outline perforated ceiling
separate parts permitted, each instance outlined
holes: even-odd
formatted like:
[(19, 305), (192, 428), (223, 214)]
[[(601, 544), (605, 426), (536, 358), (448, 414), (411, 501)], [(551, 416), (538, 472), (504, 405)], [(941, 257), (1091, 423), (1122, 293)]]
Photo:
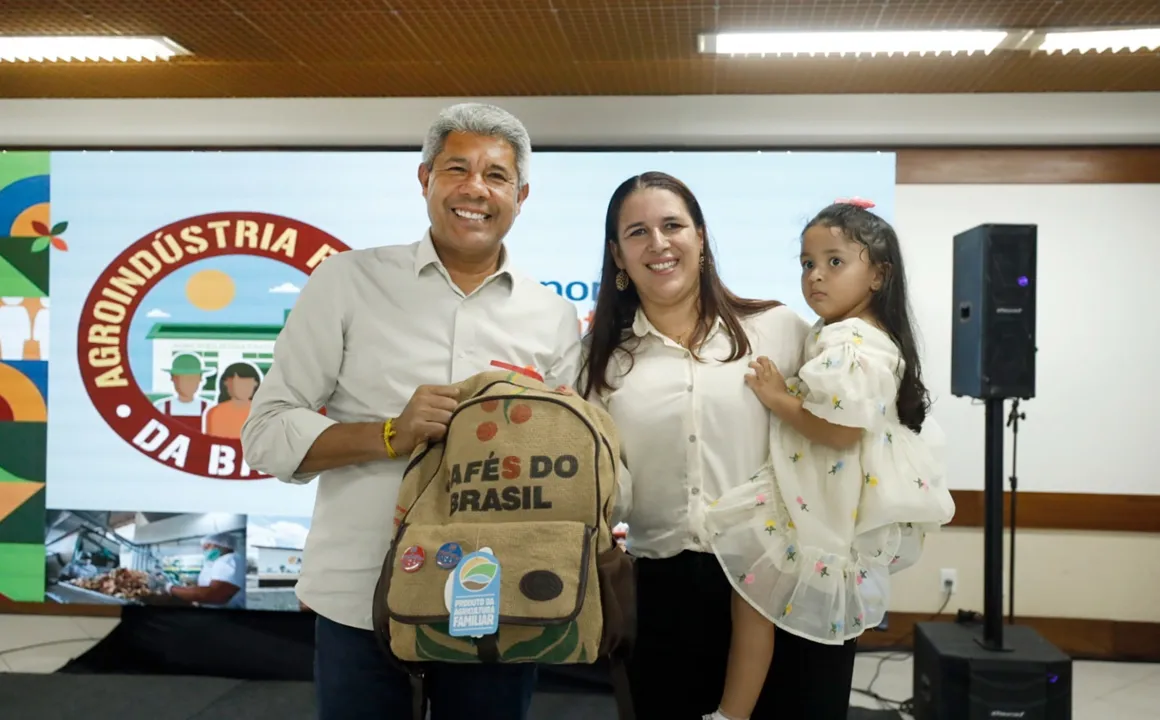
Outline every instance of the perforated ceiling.
[(988, 56), (837, 58), (716, 58), (697, 55), (697, 33), (717, 30), (1035, 28), (1160, 25), (1160, 2), (1153, 0), (0, 0), (0, 34), (137, 34), (169, 36), (195, 54), (165, 63), (69, 64), (0, 63), (0, 97), (461, 96), (674, 94), (1109, 91), (1160, 90), (1160, 53), (1033, 55), (1001, 51)]

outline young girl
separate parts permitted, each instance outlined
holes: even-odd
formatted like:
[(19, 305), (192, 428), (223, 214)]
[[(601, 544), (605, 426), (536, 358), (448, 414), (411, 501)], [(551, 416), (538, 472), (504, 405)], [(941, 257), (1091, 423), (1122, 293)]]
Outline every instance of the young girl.
[(909, 313), (901, 253), (895, 229), (860, 202), (840, 202), (824, 209), (804, 228), (801, 251), (802, 291), (809, 306), (821, 318), (808, 338), (798, 376), (787, 382), (765, 356), (757, 359), (746, 382), (780, 422), (771, 423), (771, 459), (748, 482), (724, 494), (706, 513), (714, 550), (734, 587), (732, 644), (723, 699), (712, 719), (746, 720), (753, 711), (772, 658), (774, 626), (817, 643), (840, 645), (881, 623), (887, 608), (890, 574), (915, 562), (925, 533), (951, 521), (954, 503), (944, 483), (928, 401)]

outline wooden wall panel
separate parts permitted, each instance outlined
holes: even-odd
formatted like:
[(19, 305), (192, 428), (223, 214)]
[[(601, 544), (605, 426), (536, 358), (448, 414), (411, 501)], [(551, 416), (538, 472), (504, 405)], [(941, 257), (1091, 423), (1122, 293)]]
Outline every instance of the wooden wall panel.
[[(1114, 621), (1110, 620), (1030, 617), (1017, 617), (1016, 624), (1033, 628), (1046, 640), (1074, 659), (1160, 662), (1160, 623)], [(889, 625), (888, 630), (867, 632), (858, 641), (859, 650), (912, 649), (914, 625), (924, 622), (953, 622), (956, 616), (949, 614), (932, 616), (915, 613), (900, 613), (890, 612), (887, 618)]]
[(897, 184), (1160, 184), (1160, 147), (1130, 147), (1126, 148), (1057, 148), (897, 149)]
[[(1160, 495), (1114, 495), (1081, 493), (1021, 492), (1017, 496), (1016, 517), (1018, 529), (1101, 531), (1160, 533)], [(957, 507), (951, 527), (983, 527), (985, 514), (984, 491), (951, 490)], [(1004, 494), (1004, 526), (1010, 526), (1010, 491)]]
[(88, 605), (72, 604), (62, 604), (51, 602), (36, 603), (32, 602), (16, 602), (0, 596), (0, 614), (18, 614), (86, 617), (106, 617), (119, 618), (121, 614), (121, 606), (117, 605), (93, 604)]

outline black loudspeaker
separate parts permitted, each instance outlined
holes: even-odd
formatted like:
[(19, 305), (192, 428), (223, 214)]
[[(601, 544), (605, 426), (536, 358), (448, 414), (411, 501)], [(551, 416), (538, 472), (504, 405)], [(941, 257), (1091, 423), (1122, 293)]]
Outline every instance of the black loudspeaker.
[(913, 666), (914, 720), (1072, 720), (1072, 660), (1029, 628), (1017, 625), (1006, 625), (1004, 651), (986, 649), (977, 641), (983, 636), (978, 626), (932, 622), (915, 625)]
[(1032, 398), (1035, 394), (1037, 225), (983, 224), (954, 236), (952, 363), (951, 391), (953, 395), (982, 399), (999, 398)]

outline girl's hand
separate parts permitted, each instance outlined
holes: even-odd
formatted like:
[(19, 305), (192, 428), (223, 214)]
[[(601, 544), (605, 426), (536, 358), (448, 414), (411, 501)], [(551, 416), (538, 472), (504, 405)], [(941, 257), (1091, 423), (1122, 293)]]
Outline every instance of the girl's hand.
[(773, 411), (790, 396), (787, 390), (785, 378), (768, 357), (761, 356), (748, 365), (755, 373), (745, 375), (745, 382), (767, 408)]

